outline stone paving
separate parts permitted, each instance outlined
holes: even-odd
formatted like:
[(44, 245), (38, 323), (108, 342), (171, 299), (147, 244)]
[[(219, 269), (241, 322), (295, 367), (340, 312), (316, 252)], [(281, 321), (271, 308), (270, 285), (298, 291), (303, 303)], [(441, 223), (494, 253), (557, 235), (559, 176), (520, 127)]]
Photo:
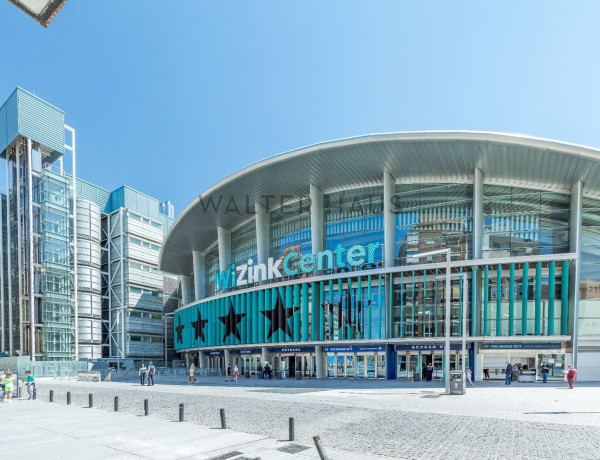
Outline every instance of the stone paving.
[(56, 402), (66, 404), (66, 391), (72, 391), (74, 406), (87, 406), (89, 392), (94, 393), (94, 407), (111, 412), (114, 396), (119, 395), (121, 411), (137, 415), (143, 413), (143, 398), (149, 399), (150, 417), (176, 420), (179, 402), (185, 403), (186, 421), (214, 428), (219, 426), (219, 409), (225, 407), (229, 429), (273, 439), (286, 439), (288, 417), (294, 417), (296, 422), (296, 439), (301, 444), (312, 445), (312, 435), (319, 435), (327, 448), (347, 451), (372, 457), (378, 455), (396, 458), (424, 459), (437, 458), (556, 458), (573, 459), (600, 458), (600, 391), (596, 384), (578, 385), (575, 390), (567, 390), (563, 381), (546, 384), (517, 384), (507, 387), (500, 383), (478, 383), (463, 396), (446, 396), (440, 383), (410, 383), (375, 381), (336, 381), (326, 380), (269, 382), (242, 379), (236, 384), (226, 383), (220, 378), (202, 378), (197, 385), (186, 384), (184, 378), (161, 379), (152, 387), (140, 387), (133, 378), (123, 381), (94, 383), (46, 379), (39, 379), (38, 402), (48, 401), (48, 390), (54, 388)]

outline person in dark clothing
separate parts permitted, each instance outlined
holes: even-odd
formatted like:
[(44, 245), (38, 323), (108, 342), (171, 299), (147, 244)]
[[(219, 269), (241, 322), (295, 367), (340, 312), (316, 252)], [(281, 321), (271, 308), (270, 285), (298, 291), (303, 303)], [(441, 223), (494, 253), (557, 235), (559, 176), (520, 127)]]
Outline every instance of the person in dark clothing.
[(231, 373), (231, 364), (229, 364), (227, 368), (227, 371), (226, 382), (230, 380), (232, 380)]
[(431, 380), (432, 382), (433, 370), (433, 364), (430, 362), (429, 362), (426, 367), (426, 381), (430, 382)]
[(507, 361), (506, 364), (507, 366), (505, 372), (505, 385), (511, 385), (511, 381), (513, 369), (513, 367), (511, 363)]
[(543, 381), (543, 383), (547, 383), (549, 371), (550, 369), (547, 363), (542, 363), (541, 370)]
[(258, 375), (258, 379), (262, 379), (263, 377), (263, 368), (259, 361), (259, 363), (257, 369)]

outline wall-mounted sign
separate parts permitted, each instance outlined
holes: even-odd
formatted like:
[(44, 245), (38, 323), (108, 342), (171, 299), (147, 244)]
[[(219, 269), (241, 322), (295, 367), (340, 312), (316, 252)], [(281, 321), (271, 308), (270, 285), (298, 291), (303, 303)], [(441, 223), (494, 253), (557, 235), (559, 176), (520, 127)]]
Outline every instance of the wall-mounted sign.
[(316, 348), (312, 347), (280, 347), (278, 348), (271, 348), (268, 350), (272, 353), (314, 353)]
[[(381, 244), (377, 242), (366, 245), (355, 245), (347, 249), (339, 244), (334, 251), (328, 250), (321, 251), (316, 254), (303, 254), (293, 251), (279, 259), (269, 258), (266, 264), (255, 264), (251, 258), (246, 264), (240, 265), (232, 264), (230, 268), (220, 273), (215, 274), (217, 291), (229, 288), (237, 287), (261, 281), (265, 281), (280, 278), (285, 275), (292, 276), (302, 273), (308, 274), (316, 270), (330, 270), (335, 267), (342, 268), (348, 266), (357, 267), (366, 264), (373, 264), (375, 260), (375, 254)], [(296, 262), (298, 268), (295, 268)]]
[(539, 342), (524, 343), (522, 342), (516, 342), (512, 343), (482, 343), (482, 349), (497, 350), (509, 350), (532, 349), (561, 349), (562, 347), (561, 343)]
[(210, 351), (206, 353), (210, 356), (222, 356), (224, 355), (224, 351), (220, 350), (221, 351)]
[[(396, 351), (440, 351), (444, 350), (444, 343), (434, 343), (432, 344), (415, 344), (405, 345), (401, 344), (396, 346)], [(450, 343), (450, 350), (461, 350), (463, 345), (459, 343)], [(467, 348), (469, 348), (469, 344), (467, 344)]]
[(373, 346), (344, 346), (328, 347), (324, 347), (324, 352), (335, 353), (358, 352), (379, 352), (384, 350), (384, 347), (381, 345), (375, 345)]
[(230, 353), (234, 355), (251, 355), (256, 354), (260, 355), (261, 353), (261, 349), (237, 349), (235, 350), (231, 350)]

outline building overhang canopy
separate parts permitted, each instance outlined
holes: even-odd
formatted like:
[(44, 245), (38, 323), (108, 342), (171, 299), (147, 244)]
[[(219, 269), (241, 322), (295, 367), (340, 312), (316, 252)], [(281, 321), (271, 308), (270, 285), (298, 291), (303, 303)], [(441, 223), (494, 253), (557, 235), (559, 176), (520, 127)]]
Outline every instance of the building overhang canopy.
[(193, 272), (192, 251), (205, 252), (217, 239), (217, 226), (232, 229), (253, 217), (255, 202), (264, 203), (266, 195), (275, 196), (272, 202), (289, 201), (308, 196), (311, 183), (327, 192), (351, 188), (382, 185), (384, 169), (388, 171), (398, 183), (466, 183), (472, 181), (475, 168), (483, 170), (485, 183), (510, 185), (569, 193), (572, 185), (578, 181), (584, 181), (584, 195), (600, 197), (600, 150), (573, 144), (521, 135), (486, 132), (454, 131), (428, 131), (424, 132), (405, 132), (367, 135), (317, 144), (278, 155), (252, 165), (227, 177), (198, 196), (181, 214), (171, 228), (163, 243), (159, 263), (160, 270), (176, 274), (189, 274)]

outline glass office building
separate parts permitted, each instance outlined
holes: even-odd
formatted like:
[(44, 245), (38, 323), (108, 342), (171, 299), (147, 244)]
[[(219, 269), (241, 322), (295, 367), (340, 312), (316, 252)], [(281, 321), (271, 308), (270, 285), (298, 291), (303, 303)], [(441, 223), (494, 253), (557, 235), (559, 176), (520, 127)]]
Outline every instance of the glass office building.
[[(174, 315), (175, 350), (202, 368), (222, 368), (234, 363), (253, 376), (259, 362), (270, 361), (278, 374), (289, 377), (299, 371), (305, 377), (415, 379), (427, 365), (434, 368), (434, 378), (441, 378), (446, 334), (450, 337), (450, 369), (462, 366), (462, 341), (466, 342), (465, 364), (474, 369), (475, 378), (501, 378), (505, 361), (518, 362), (530, 371), (550, 362), (552, 378), (562, 378), (566, 364), (576, 364), (581, 381), (600, 379), (600, 261), (600, 150), (566, 143), (511, 134), (472, 132), (416, 132), (364, 136), (319, 144), (273, 157), (230, 175), (194, 200), (175, 221), (162, 246), (158, 269), (181, 276), (182, 305)], [(426, 255), (435, 250), (450, 250), (450, 284), (447, 299), (445, 254)], [(445, 317), (446, 300), (450, 303), (450, 318)]]
[(157, 270), (158, 257), (163, 238), (173, 221), (173, 207), (126, 186), (110, 191), (75, 176), (75, 130), (64, 124), (64, 114), (61, 109), (18, 87), (0, 108), (0, 155), (5, 161), (5, 191), (0, 201), (2, 251), (0, 255), (0, 351), (10, 356), (29, 356), (35, 360), (62, 361), (92, 358), (149, 358), (159, 360), (165, 356), (165, 327), (162, 298), (165, 276)]

